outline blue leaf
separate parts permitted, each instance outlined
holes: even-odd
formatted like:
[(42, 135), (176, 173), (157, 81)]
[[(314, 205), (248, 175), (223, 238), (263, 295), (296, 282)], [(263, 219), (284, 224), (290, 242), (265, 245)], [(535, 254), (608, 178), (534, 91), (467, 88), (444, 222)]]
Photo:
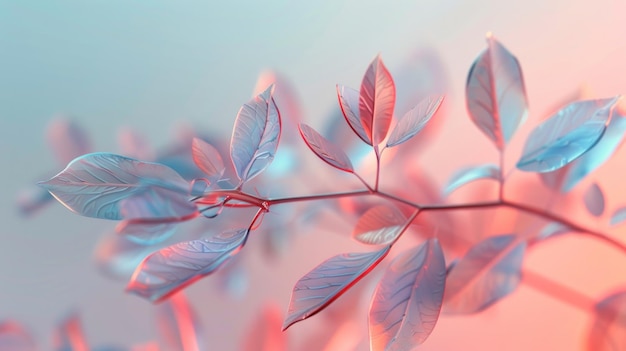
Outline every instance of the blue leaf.
[(278, 109), (272, 97), (272, 85), (261, 94), (242, 106), (238, 113), (233, 131), (230, 148), (231, 158), (237, 174), (242, 184), (260, 173), (272, 162), (278, 146), (281, 132), (281, 122)]
[(515, 290), (521, 280), (521, 274), (522, 262), (526, 247), (526, 243), (517, 239), (515, 235), (501, 235), (487, 238), (474, 246), (468, 252), (451, 270), (447, 278), (446, 291), (444, 298), (444, 312), (450, 314), (469, 314), (478, 312), (483, 310)]
[(250, 232), (246, 229), (239, 230), (225, 232), (208, 239), (195, 240), (179, 243), (162, 249), (146, 257), (137, 268), (128, 285), (127, 290), (155, 302), (159, 302), (188, 285), (203, 277), (212, 273), (243, 246)]
[(104, 153), (95, 153), (82, 156), (72, 161), (64, 170), (48, 181), (39, 184), (45, 188), (59, 201), (69, 209), (84, 216), (117, 220), (127, 218), (151, 218), (160, 217), (163, 212), (174, 213), (178, 216), (190, 214), (194, 211), (192, 204), (187, 203), (188, 183), (174, 171), (168, 167), (160, 164), (143, 162), (133, 159), (117, 155)]
[(468, 167), (455, 172), (449, 180), (444, 188), (443, 193), (444, 196), (448, 196), (457, 189), (471, 182), (482, 179), (491, 179), (499, 181), (500, 179), (500, 170), (498, 166), (491, 164), (485, 164), (487, 165), (474, 166)]
[(525, 120), (527, 113), (527, 101), (521, 68), (517, 59), (489, 33), (487, 37), (488, 48), (479, 55), (470, 70), (466, 86), (466, 98), (468, 111), (472, 120), (486, 136), (493, 141), (501, 151), (505, 145), (509, 141), (520, 124)]
[(621, 207), (614, 211), (611, 217), (610, 221), (610, 225), (612, 226), (620, 224), (626, 221), (626, 207)]
[(605, 206), (605, 200), (604, 195), (601, 188), (597, 183), (592, 183), (589, 187), (585, 193), (583, 198), (585, 206), (588, 212), (597, 217), (601, 216), (604, 212)]
[(573, 231), (570, 227), (558, 222), (551, 222), (546, 225), (542, 229), (537, 236), (537, 240), (544, 240), (558, 236)]
[(442, 303), (446, 278), (446, 266), (443, 253), (437, 239), (430, 239), (417, 247), (404, 252), (394, 259), (385, 272), (377, 287), (372, 300), (369, 315), (369, 324), (371, 349), (375, 351), (384, 350), (409, 350), (424, 342), (433, 330), (438, 319)]
[(528, 137), (521, 157), (517, 164), (517, 168), (523, 171), (534, 172), (549, 172), (563, 167), (581, 156), (590, 149), (599, 141), (606, 129), (607, 124), (611, 116), (612, 109), (619, 98), (591, 100), (576, 102), (568, 105), (553, 116), (535, 128)]
[(337, 255), (325, 261), (301, 278), (294, 287), (290, 301), (289, 311), (283, 325), (283, 331), (295, 323), (310, 317), (325, 308), (373, 269), (389, 252), (390, 247), (388, 246), (381, 250), (367, 253), (353, 253)]

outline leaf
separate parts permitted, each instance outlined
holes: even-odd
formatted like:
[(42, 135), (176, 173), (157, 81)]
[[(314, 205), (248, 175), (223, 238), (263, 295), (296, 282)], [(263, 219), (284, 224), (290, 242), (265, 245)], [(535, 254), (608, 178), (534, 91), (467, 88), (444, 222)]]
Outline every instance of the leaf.
[(402, 232), (405, 226), (407, 219), (396, 207), (388, 205), (380, 205), (371, 208), (360, 217), (353, 231), (353, 236), (356, 240), (366, 244), (375, 245), (387, 245), (395, 241)]
[(621, 207), (614, 211), (611, 217), (610, 221), (610, 225), (612, 226), (620, 224), (626, 221), (626, 207)]
[[(51, 193), (55, 198), (69, 209), (84, 216), (117, 220), (126, 218), (122, 212), (123, 204), (127, 209), (127, 214), (134, 218), (140, 217), (140, 208), (149, 213), (148, 209), (163, 206), (170, 210), (174, 209), (191, 211), (191, 207), (186, 207), (180, 204), (186, 200), (185, 195), (188, 191), (188, 185), (186, 181), (170, 168), (161, 164), (144, 162), (114, 154), (102, 153), (94, 153), (82, 156), (72, 161), (64, 170), (48, 181), (39, 183)], [(162, 209), (154, 212), (161, 213)]]
[(159, 302), (165, 299), (170, 295), (203, 277), (212, 273), (243, 246), (247, 238), (249, 230), (245, 229), (224, 232), (211, 238), (178, 243), (155, 252), (146, 257), (136, 269), (127, 287), (127, 291), (131, 292), (155, 302)]
[(561, 168), (581, 156), (591, 148), (599, 141), (606, 129), (607, 124), (611, 116), (611, 110), (619, 98), (580, 101), (570, 104), (563, 108), (558, 113), (542, 123), (533, 130), (527, 140), (520, 159), (517, 164), (517, 168), (523, 171), (534, 172), (549, 172)]
[(203, 140), (198, 138), (193, 138), (192, 145), (192, 154), (194, 162), (208, 177), (212, 184), (216, 182), (224, 175), (225, 167), (219, 152), (217, 149)]
[(72, 313), (62, 320), (57, 327), (54, 335), (53, 344), (54, 350), (61, 351), (85, 351), (90, 350), (84, 334), (79, 317), (75, 314)]
[(116, 226), (115, 231), (119, 234), (124, 236), (129, 240), (137, 244), (144, 245), (153, 245), (164, 241), (172, 236), (176, 231), (178, 226), (177, 223), (156, 223), (128, 220), (124, 220)]
[(202, 351), (207, 349), (206, 338), (203, 334), (201, 325), (196, 312), (184, 293), (182, 292), (173, 295), (169, 300), (157, 308), (156, 313), (156, 320), (160, 336), (164, 339), (164, 344), (168, 346), (167, 350), (194, 351)]
[(589, 187), (585, 193), (583, 198), (585, 206), (588, 212), (594, 216), (597, 217), (601, 216), (604, 212), (605, 206), (605, 200), (604, 195), (601, 188), (597, 183), (592, 183)]
[(587, 350), (592, 351), (613, 351), (626, 349), (626, 292), (621, 291), (611, 295), (597, 303), (595, 306), (595, 319), (587, 338)]
[(364, 131), (372, 142), (370, 145), (378, 145), (385, 139), (390, 125), (393, 113), (395, 101), (395, 86), (392, 78), (379, 55), (370, 64), (363, 78), (360, 90), (359, 109), (359, 117)]
[(277, 149), (281, 132), (281, 121), (278, 109), (272, 97), (273, 86), (270, 86), (261, 94), (242, 106), (237, 115), (233, 131), (230, 148), (231, 158), (237, 174), (242, 183), (252, 179), (267, 167), (273, 159)]
[(63, 165), (67, 164), (75, 158), (87, 153), (91, 152), (91, 144), (87, 133), (77, 124), (73, 121), (63, 118), (59, 118), (54, 120), (47, 126), (46, 137), (48, 143), (59, 164)]
[(128, 157), (145, 160), (153, 160), (155, 156), (153, 151), (148, 143), (143, 136), (136, 131), (130, 128), (119, 128), (117, 135), (117, 139), (121, 155)]
[(417, 247), (404, 252), (394, 259), (385, 272), (376, 289), (372, 301), (369, 314), (369, 325), (371, 346), (371, 350), (408, 350), (424, 342), (433, 330), (438, 318), (441, 307), (444, 292), (446, 273), (446, 266), (443, 253), (437, 239), (430, 239)]
[(433, 115), (437, 112), (443, 100), (443, 95), (439, 95), (437, 96), (430, 96), (423, 100), (417, 105), (403, 116), (395, 127), (386, 143), (386, 147), (391, 147), (402, 143), (410, 139), (422, 130), (430, 120)]
[(469, 314), (478, 312), (483, 310), (515, 290), (521, 279), (521, 268), (526, 246), (525, 242), (520, 242), (515, 235), (502, 235), (488, 238), (476, 244), (456, 265), (450, 272), (447, 279), (446, 293), (444, 297), (444, 313), (453, 314)]
[(16, 322), (8, 320), (0, 321), (0, 350), (15, 351), (35, 351), (36, 349), (35, 343), (29, 332), (20, 324)]
[(622, 143), (624, 134), (626, 133), (626, 118), (620, 116), (616, 116), (614, 111), (614, 115), (611, 119), (602, 137), (594, 146), (581, 156), (568, 165), (567, 174), (563, 181), (562, 192), (568, 192), (590, 173), (599, 167), (610, 158), (618, 147)]
[(527, 113), (527, 100), (522, 73), (518, 60), (489, 33), (487, 37), (488, 48), (480, 54), (470, 69), (466, 85), (466, 98), (468, 111), (472, 120), (485, 135), (495, 143), (499, 150), (503, 150), (505, 145), (509, 141), (520, 124), (525, 120)]
[(366, 132), (361, 122), (359, 115), (359, 91), (341, 85), (337, 85), (337, 91), (340, 107), (343, 115), (348, 124), (357, 136), (367, 144), (372, 145), (371, 139)]
[(381, 250), (373, 252), (340, 254), (325, 261), (301, 278), (294, 287), (287, 316), (283, 324), (283, 331), (295, 323), (311, 317), (325, 308), (373, 269), (389, 252), (390, 247), (388, 246)]
[(572, 230), (571, 228), (559, 222), (551, 222), (546, 225), (542, 229), (537, 236), (537, 240), (543, 240), (571, 232)]
[(300, 123), (299, 127), (302, 137), (307, 145), (317, 156), (330, 165), (340, 170), (352, 173), (353, 169), (352, 163), (346, 154), (342, 150), (319, 134), (319, 133), (309, 126), (303, 123)]
[(443, 193), (444, 196), (448, 196), (457, 189), (473, 181), (484, 179), (492, 179), (497, 181), (501, 181), (500, 174), (500, 169), (497, 165), (490, 164), (474, 166), (461, 169), (453, 174), (451, 178), (448, 180), (447, 184), (444, 188)]
[(26, 216), (30, 216), (34, 214), (41, 209), (46, 205), (51, 202), (54, 198), (48, 191), (42, 188), (33, 186), (27, 189), (20, 191), (17, 196), (16, 200), (16, 204), (21, 215)]
[(248, 327), (240, 349), (248, 351), (288, 351), (288, 342), (287, 333), (281, 332), (281, 326), (283, 318), (281, 309), (272, 303), (265, 306), (259, 314), (253, 319), (253, 323)]

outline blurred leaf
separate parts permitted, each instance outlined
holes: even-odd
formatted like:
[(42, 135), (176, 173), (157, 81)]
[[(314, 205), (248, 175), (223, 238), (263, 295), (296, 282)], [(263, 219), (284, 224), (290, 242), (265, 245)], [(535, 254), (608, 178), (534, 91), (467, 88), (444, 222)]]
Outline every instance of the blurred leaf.
[(325, 261), (301, 278), (294, 287), (290, 301), (288, 314), (283, 324), (283, 331), (293, 324), (315, 315), (326, 307), (372, 270), (389, 252), (390, 247), (388, 246), (381, 250), (367, 253), (350, 253), (337, 255)]
[(571, 232), (572, 230), (571, 228), (559, 222), (550, 222), (544, 226), (537, 236), (537, 240), (543, 240)]
[(526, 246), (525, 242), (520, 242), (515, 235), (502, 235), (488, 238), (476, 244), (451, 270), (447, 278), (446, 291), (444, 298), (444, 313), (453, 314), (469, 314), (478, 312), (483, 310), (515, 290), (521, 279), (521, 268)]
[(337, 91), (340, 107), (343, 115), (348, 124), (355, 134), (368, 145), (372, 145), (371, 139), (361, 123), (361, 120), (359, 116), (359, 99), (360, 101), (359, 91), (341, 85), (337, 85)]
[(423, 343), (431, 333), (438, 319), (443, 297), (446, 277), (446, 267), (443, 253), (437, 239), (430, 239), (417, 247), (404, 252), (394, 259), (385, 272), (377, 287), (372, 300), (369, 315), (369, 322), (371, 349), (375, 351), (382, 350), (409, 350)]
[(50, 122), (46, 131), (46, 139), (51, 149), (60, 165), (66, 165), (75, 158), (88, 153), (92, 150), (91, 144), (87, 134), (76, 122), (63, 118), (57, 118)]
[(626, 207), (621, 207), (614, 211), (611, 217), (610, 221), (610, 225), (612, 226), (617, 225), (623, 223), (626, 219)]
[(613, 107), (619, 98), (591, 100), (576, 102), (566, 106), (553, 116), (539, 125), (532, 131), (527, 140), (521, 157), (517, 164), (517, 168), (523, 171), (536, 172), (549, 172), (560, 168), (575, 160), (594, 146), (600, 139), (605, 131)]
[(84, 334), (79, 317), (75, 314), (70, 314), (58, 324), (53, 340), (53, 348), (57, 351), (88, 351), (89, 347)]
[(0, 322), (0, 350), (13, 351), (34, 351), (37, 349), (34, 341), (30, 333), (20, 324), (14, 321), (5, 320)]
[(218, 181), (223, 175), (225, 170), (224, 163), (218, 150), (210, 144), (199, 138), (193, 138), (192, 145), (192, 154), (194, 162), (208, 177), (211, 183), (212, 184)]
[(489, 33), (487, 37), (488, 48), (479, 55), (470, 70), (466, 86), (466, 98), (468, 111), (472, 120), (485, 135), (495, 143), (499, 150), (503, 150), (505, 145), (511, 138), (518, 127), (525, 120), (527, 113), (527, 101), (521, 68), (517, 59)]
[(159, 332), (168, 350), (185, 351), (200, 351), (207, 350), (206, 337), (203, 332), (202, 327), (195, 310), (182, 291), (174, 295), (156, 309), (156, 321)]
[(422, 130), (439, 108), (443, 100), (443, 95), (437, 96), (430, 96), (423, 100), (412, 109), (405, 114), (399, 121), (392, 132), (386, 144), (387, 147), (391, 147), (402, 143), (410, 139)]
[(605, 206), (605, 200), (604, 195), (601, 188), (597, 183), (592, 183), (589, 187), (585, 193), (583, 198), (585, 206), (588, 212), (594, 216), (597, 217), (601, 216), (604, 212)]
[(243, 183), (253, 178), (266, 168), (272, 161), (277, 149), (281, 132), (281, 123), (279, 111), (272, 97), (273, 86), (270, 86), (261, 94), (242, 106), (237, 115), (231, 140), (230, 153), (237, 175)]
[(360, 217), (353, 231), (353, 237), (358, 241), (367, 244), (374, 245), (389, 244), (395, 241), (402, 231), (405, 226), (407, 219), (394, 205), (380, 205), (371, 208)]
[(51, 202), (54, 198), (47, 190), (40, 187), (33, 186), (25, 190), (20, 191), (17, 196), (16, 203), (20, 214), (27, 217), (32, 215), (42, 208), (47, 204)]
[(128, 291), (155, 302), (162, 301), (172, 294), (201, 278), (212, 273), (243, 246), (247, 238), (249, 230), (245, 229), (220, 233), (209, 239), (195, 240), (180, 243), (161, 249), (147, 256), (136, 269), (127, 287)]
[(174, 171), (168, 167), (160, 164), (143, 162), (117, 155), (104, 153), (95, 153), (82, 156), (72, 161), (64, 170), (48, 181), (39, 183), (69, 209), (84, 216), (117, 220), (125, 218), (139, 218), (145, 216), (152, 218), (162, 213), (189, 213), (193, 211), (192, 204), (185, 204), (188, 187), (187, 182)]
[(164, 241), (172, 236), (176, 231), (178, 226), (177, 223), (155, 223), (133, 220), (124, 220), (117, 225), (115, 229), (116, 233), (125, 236), (128, 240), (141, 245), (153, 245)]
[(369, 66), (363, 78), (360, 91), (359, 108), (359, 117), (363, 128), (373, 145), (378, 145), (385, 139), (392, 119), (395, 101), (395, 86), (392, 78), (379, 55), (377, 56)]
[(284, 333), (281, 329), (283, 318), (280, 308), (273, 304), (267, 304), (258, 315), (254, 318), (253, 322), (248, 328), (243, 339), (241, 350), (250, 351), (287, 351), (288, 342), (287, 337), (287, 333)]
[(595, 306), (595, 318), (587, 339), (587, 350), (592, 351), (617, 351), (626, 349), (626, 292), (620, 291), (609, 296), (599, 302)]
[(137, 131), (130, 128), (120, 128), (118, 132), (117, 136), (120, 153), (125, 156), (142, 160), (154, 160), (154, 153), (149, 144)]
[(353, 169), (352, 163), (346, 154), (342, 150), (319, 134), (319, 133), (309, 126), (303, 123), (299, 125), (300, 132), (306, 144), (317, 156), (330, 165), (341, 170), (352, 173)]
[(500, 181), (500, 169), (497, 165), (490, 164), (474, 166), (461, 169), (455, 172), (449, 180), (444, 188), (443, 193), (444, 196), (448, 196), (457, 189), (473, 181), (484, 179), (491, 179)]

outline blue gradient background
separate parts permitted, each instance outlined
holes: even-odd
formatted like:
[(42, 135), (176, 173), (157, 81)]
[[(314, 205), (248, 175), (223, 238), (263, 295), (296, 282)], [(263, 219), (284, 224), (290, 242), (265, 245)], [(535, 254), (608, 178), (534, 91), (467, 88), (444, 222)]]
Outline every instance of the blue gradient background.
[[(57, 113), (71, 114), (89, 132), (97, 151), (117, 151), (116, 134), (120, 125), (139, 129), (155, 147), (166, 145), (178, 121), (229, 135), (238, 107), (249, 98), (260, 70), (275, 68), (291, 79), (300, 96), (308, 122), (318, 127), (336, 102), (335, 83), (357, 87), (368, 63), (380, 52), (393, 74), (419, 46), (433, 47), (440, 55), (451, 79), (448, 97), (449, 121), (422, 161), (443, 179), (462, 164), (445, 159), (460, 160), (458, 149), (471, 142), (480, 154), (492, 155), (489, 146), (466, 116), (463, 98), (467, 69), (485, 45), (484, 35), (489, 30), (521, 60), (532, 113), (525, 134), (547, 108), (585, 83), (598, 98), (626, 92), (626, 20), (626, 3), (617, 0), (585, 1), (397, 1), (317, 1), (313, 2), (195, 1), (0, 1), (0, 192), (0, 319), (15, 318), (32, 329), (44, 350), (56, 321), (72, 309), (80, 312), (88, 338), (94, 347), (110, 341), (125, 346), (155, 339), (151, 305), (123, 292), (123, 283), (111, 281), (95, 272), (91, 255), (100, 235), (111, 230), (111, 223), (78, 217), (56, 204), (29, 220), (18, 217), (14, 202), (18, 190), (59, 169), (43, 138), (46, 124)], [(466, 350), (580, 349), (588, 320), (584, 314), (523, 288), (487, 316), (442, 319), (423, 350), (448, 349), (460, 341)], [(349, 241), (330, 236), (326, 242), (306, 237), (295, 242), (293, 251), (277, 264), (258, 268), (258, 274), (250, 283), (251, 294), (243, 301), (220, 297), (211, 283), (203, 281), (188, 289), (198, 308), (213, 350), (232, 350), (263, 301), (270, 297), (286, 310), (292, 284), (316, 263), (341, 251), (364, 249)], [(601, 266), (567, 275), (567, 270), (582, 258), (572, 258), (567, 248), (594, 246), (563, 242), (547, 254), (539, 253), (529, 258), (529, 265), (542, 263), (541, 257), (561, 257), (553, 273), (595, 297), (624, 282), (604, 267), (624, 266), (624, 259), (599, 250), (596, 256), (604, 260)], [(296, 340), (314, 324), (306, 321), (289, 332)], [(599, 269), (607, 273), (590, 285), (586, 283)], [(252, 242), (243, 253), (257, 263)], [(366, 310), (360, 316), (365, 329)]]

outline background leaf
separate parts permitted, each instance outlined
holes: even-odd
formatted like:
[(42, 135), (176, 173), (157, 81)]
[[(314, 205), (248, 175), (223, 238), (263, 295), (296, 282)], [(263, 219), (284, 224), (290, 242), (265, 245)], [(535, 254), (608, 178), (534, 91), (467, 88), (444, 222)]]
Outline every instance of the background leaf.
[(58, 324), (53, 337), (53, 348), (57, 351), (87, 351), (89, 348), (85, 335), (83, 331), (80, 319), (77, 315), (72, 313), (65, 318)]
[(372, 350), (405, 350), (412, 349), (425, 341), (432, 331), (438, 319), (443, 297), (446, 277), (446, 267), (443, 253), (437, 239), (430, 239), (421, 245), (399, 255), (389, 266), (378, 284), (371, 303), (369, 318), (371, 346)]
[(36, 351), (36, 346), (34, 340), (30, 334), (23, 326), (16, 322), (8, 320), (0, 322), (0, 350), (15, 351)]
[(582, 155), (595, 145), (603, 135), (611, 115), (612, 108), (619, 98), (581, 101), (570, 104), (563, 108), (558, 113), (542, 123), (533, 130), (527, 140), (521, 157), (517, 164), (517, 168), (523, 171), (536, 172), (549, 172), (561, 168)]
[(386, 144), (387, 147), (391, 147), (402, 143), (410, 139), (422, 130), (439, 108), (443, 100), (443, 95), (439, 95), (437, 96), (430, 96), (423, 100), (405, 114), (399, 121), (393, 130)]
[(484, 165), (474, 166), (461, 169), (455, 172), (444, 187), (443, 194), (444, 196), (448, 196), (457, 189), (471, 182), (482, 179), (489, 179), (500, 180), (500, 170), (497, 165), (489, 164)]
[(583, 198), (585, 206), (588, 212), (594, 216), (597, 217), (601, 216), (604, 212), (605, 206), (605, 200), (603, 192), (599, 185), (596, 183), (592, 183), (589, 187), (585, 193)]
[(334, 144), (329, 141), (308, 125), (301, 123), (299, 127), (302, 137), (307, 145), (317, 156), (330, 165), (341, 170), (352, 173), (353, 169), (352, 163), (346, 154)]
[(248, 229), (241, 229), (236, 231), (230, 231), (219, 234), (211, 238), (178, 243), (160, 250), (146, 257), (137, 268), (128, 285), (127, 290), (155, 302), (161, 301), (173, 293), (207, 275), (212, 273), (229, 258), (245, 243), (248, 233)]
[(526, 242), (520, 242), (515, 235), (503, 235), (488, 238), (476, 244), (450, 271), (447, 278), (446, 293), (444, 297), (444, 313), (453, 314), (469, 314), (478, 312), (486, 308), (515, 290), (521, 280), (521, 268), (526, 246)]
[(587, 339), (587, 350), (592, 351), (613, 351), (626, 349), (626, 292), (621, 291), (611, 295), (597, 303), (595, 306), (595, 318)]
[(626, 207), (621, 207), (614, 211), (611, 217), (610, 221), (610, 225), (612, 226), (620, 224), (626, 220)]
[(83, 129), (74, 121), (64, 118), (57, 118), (48, 124), (46, 132), (46, 139), (48, 144), (60, 165), (66, 165), (75, 158), (91, 152), (92, 148), (87, 132)]
[(137, 160), (113, 154), (101, 153), (95, 153), (82, 156), (72, 161), (64, 170), (48, 181), (39, 183), (69, 209), (84, 216), (117, 220), (125, 218), (153, 217), (164, 212), (189, 213), (194, 211), (191, 204), (185, 204), (188, 185), (184, 179), (169, 167), (155, 163), (142, 162)]
[(340, 107), (343, 115), (346, 121), (355, 134), (368, 145), (372, 145), (371, 139), (361, 123), (359, 115), (359, 102), (360, 100), (359, 91), (341, 85), (337, 85), (337, 91)]
[(211, 183), (212, 184), (218, 181), (223, 175), (225, 170), (224, 163), (218, 150), (210, 144), (199, 138), (193, 138), (192, 145), (192, 154), (194, 162), (208, 177)]
[(359, 110), (359, 117), (363, 128), (373, 145), (378, 145), (385, 139), (390, 125), (393, 114), (395, 101), (395, 86), (392, 77), (378, 55), (369, 66), (363, 78), (360, 91)]
[(231, 156), (236, 172), (242, 183), (252, 179), (267, 167), (273, 159), (278, 146), (281, 130), (281, 123), (278, 109), (272, 97), (272, 85), (261, 94), (242, 106), (238, 113), (233, 130), (230, 149)]
[(202, 351), (207, 349), (206, 338), (203, 332), (203, 329), (195, 310), (183, 292), (176, 293), (168, 300), (156, 309), (156, 321), (159, 333), (165, 344), (168, 350), (193, 351)]
[(394, 205), (380, 205), (371, 208), (364, 213), (359, 219), (353, 231), (353, 237), (360, 242), (367, 244), (374, 245), (389, 244), (396, 240), (405, 226), (407, 219)]
[(485, 135), (495, 143), (500, 151), (510, 139), (520, 124), (525, 120), (527, 113), (527, 101), (521, 68), (517, 59), (492, 36), (488, 35), (487, 40), (488, 48), (480, 54), (472, 66), (469, 73), (466, 86), (466, 98), (468, 111), (472, 120)]
[(310, 317), (321, 311), (372, 270), (389, 252), (389, 246), (379, 251), (366, 253), (350, 253), (337, 255), (325, 261), (304, 276), (295, 284), (290, 301), (288, 313), (283, 326), (283, 331), (295, 323)]

